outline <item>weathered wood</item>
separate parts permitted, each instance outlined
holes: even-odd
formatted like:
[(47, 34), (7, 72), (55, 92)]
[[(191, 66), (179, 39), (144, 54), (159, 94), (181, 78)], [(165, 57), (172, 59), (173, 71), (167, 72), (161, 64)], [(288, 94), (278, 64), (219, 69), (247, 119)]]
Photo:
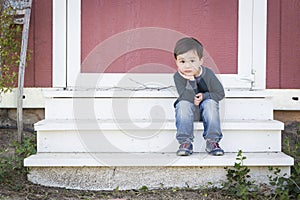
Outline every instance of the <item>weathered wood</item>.
[(19, 71), (18, 78), (18, 86), (17, 115), (18, 138), (17, 136), (18, 143), (19, 142), (23, 141), (23, 98), (24, 78), (25, 73), (26, 59), (28, 42), (28, 38), (29, 26), (31, 10), (32, 0), (29, 0), (28, 5), (25, 9), (25, 13), (24, 20), (22, 36), (22, 43), (20, 57)]

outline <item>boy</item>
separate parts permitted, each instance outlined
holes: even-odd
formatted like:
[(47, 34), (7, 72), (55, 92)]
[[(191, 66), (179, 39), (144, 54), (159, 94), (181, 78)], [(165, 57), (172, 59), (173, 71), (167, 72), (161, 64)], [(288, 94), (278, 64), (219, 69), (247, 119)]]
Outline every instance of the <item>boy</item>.
[(219, 147), (219, 142), (222, 138), (222, 134), (220, 126), (219, 108), (219, 104), (218, 102), (224, 98), (224, 88), (212, 70), (206, 67), (202, 66), (203, 62), (203, 47), (201, 43), (195, 39), (187, 37), (188, 38), (183, 38), (178, 41), (174, 49), (174, 54), (178, 70), (174, 75), (174, 80), (179, 97), (174, 104), (176, 116), (176, 123), (177, 131), (176, 138), (180, 145), (177, 155), (180, 156), (190, 156), (193, 152), (193, 147), (192, 143), (194, 138), (194, 130), (193, 121), (200, 115), (200, 120), (203, 121), (204, 129), (203, 136), (206, 141), (206, 151), (210, 154), (218, 156), (223, 155), (224, 151)]

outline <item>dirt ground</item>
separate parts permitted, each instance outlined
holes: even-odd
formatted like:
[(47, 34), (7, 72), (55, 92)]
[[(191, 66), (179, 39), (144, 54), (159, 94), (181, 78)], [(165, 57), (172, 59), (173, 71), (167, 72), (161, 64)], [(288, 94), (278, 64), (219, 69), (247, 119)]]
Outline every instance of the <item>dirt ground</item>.
[[(139, 190), (119, 191), (94, 191), (70, 190), (61, 188), (49, 187), (34, 184), (28, 181), (27, 180), (26, 176), (12, 176), (7, 178), (7, 179), (4, 183), (0, 183), (0, 200), (19, 200), (23, 199), (42, 200), (52, 200), (56, 199), (69, 200), (81, 199), (85, 200), (112, 199), (119, 199), (117, 200), (130, 199), (148, 200), (155, 199), (168, 199), (172, 200), (194, 199), (208, 200), (239, 199), (229, 195), (224, 190), (218, 189), (178, 189), (174, 188), (170, 189), (152, 190), (143, 189)], [(2, 129), (0, 131), (0, 147), (2, 150), (10, 147), (7, 145), (15, 140), (16, 133), (15, 129)], [(271, 199), (271, 190), (266, 187), (261, 187), (259, 194), (255, 199)], [(299, 128), (298, 123), (288, 125), (285, 133), (293, 135)], [(33, 134), (28, 132), (27, 134)]]

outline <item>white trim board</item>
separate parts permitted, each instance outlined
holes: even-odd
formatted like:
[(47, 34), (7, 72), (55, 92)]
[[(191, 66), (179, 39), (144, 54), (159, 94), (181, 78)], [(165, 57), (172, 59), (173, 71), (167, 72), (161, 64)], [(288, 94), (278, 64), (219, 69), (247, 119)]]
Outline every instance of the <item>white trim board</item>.
[[(45, 98), (43, 92), (43, 90), (46, 88), (24, 88), (23, 97), (24, 95), (23, 104), (23, 108), (44, 108), (45, 106)], [(0, 108), (17, 108), (17, 101), (18, 91), (16, 87), (15, 89), (11, 90), (13, 91), (5, 94), (0, 95)], [(47, 90), (52, 90), (51, 88), (47, 88)]]
[[(259, 93), (255, 92), (255, 94), (258, 94), (264, 97), (273, 96), (273, 110), (283, 110), (300, 111), (300, 89), (267, 89), (266, 91)], [(45, 98), (60, 97), (71, 97), (68, 91), (52, 88), (24, 88), (24, 97), (25, 95), (24, 104), (23, 108), (45, 108)], [(0, 108), (16, 108), (17, 104), (16, 101), (17, 93), (17, 89), (13, 89), (13, 91), (0, 96)], [(226, 96), (233, 97), (238, 97), (236, 96), (242, 97), (241, 95), (245, 96), (245, 98), (249, 97), (252, 93), (250, 90), (249, 92), (236, 90), (237, 91), (226, 91)], [(167, 95), (163, 95), (160, 97), (170, 97), (169, 93)], [(103, 94), (103, 92), (100, 93)]]
[[(266, 20), (267, 12), (267, 0), (239, 0), (238, 39), (238, 74), (225, 75), (230, 79), (223, 78), (229, 81), (224, 83), (226, 87), (231, 88), (258, 89), (265, 89), (266, 65), (266, 30), (267, 24)], [(53, 48), (53, 61), (55, 69), (53, 73), (53, 87), (77, 87), (76, 81), (81, 78), (80, 68), (81, 46), (81, 0), (53, 0), (54, 5), (53, 20), (54, 33)], [(66, 35), (64, 35), (58, 31), (60, 27), (62, 31), (66, 30)], [(66, 7), (66, 10), (58, 8), (60, 4), (62, 8)], [(62, 20), (66, 18), (66, 23)]]
[(273, 109), (276, 110), (283, 110), (300, 111), (300, 89), (269, 89), (267, 90), (273, 97)]
[(53, 0), (53, 24), (52, 28), (53, 36), (52, 42), (53, 46), (52, 51), (53, 58), (52, 59), (53, 63), (52, 70), (52, 83), (53, 87), (62, 87), (62, 88), (66, 87), (66, 72), (67, 74), (66, 68), (67, 64), (66, 55), (67, 51), (66, 46), (66, 34), (67, 30), (66, 28), (67, 18), (66, 11), (67, 13), (66, 4), (67, 2), (64, 0)]

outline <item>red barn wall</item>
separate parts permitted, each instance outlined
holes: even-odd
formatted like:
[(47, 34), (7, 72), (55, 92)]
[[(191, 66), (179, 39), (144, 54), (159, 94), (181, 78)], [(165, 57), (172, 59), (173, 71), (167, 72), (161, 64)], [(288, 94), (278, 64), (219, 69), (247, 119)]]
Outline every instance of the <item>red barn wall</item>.
[(268, 28), (267, 37), (267, 88), (282, 89), (300, 89), (300, 78), (299, 80), (300, 72), (300, 0), (268, 0), (268, 21), (267, 28)]
[(33, 0), (31, 16), (30, 22), (29, 35), (28, 49), (32, 52), (31, 57), (25, 72), (25, 87), (52, 87), (52, 0)]
[[(300, 1), (296, 0), (272, 0), (268, 1), (267, 64), (267, 88), (277, 88), (281, 89), (296, 88), (300, 89), (300, 82), (298, 77), (300, 74), (300, 12)], [(199, 15), (205, 20), (196, 20), (197, 25), (193, 26), (193, 30), (185, 32), (184, 25), (177, 30), (186, 34), (193, 35), (203, 42), (208, 51), (211, 55), (222, 73), (235, 73), (237, 60), (237, 0), (224, 1), (222, 0), (211, 0), (209, 1), (190, 1), (204, 5), (201, 9), (206, 12)], [(29, 40), (29, 48), (32, 52), (31, 61), (26, 69), (25, 80), (26, 87), (52, 87), (52, 0), (33, 0)], [(88, 0), (82, 6), (82, 17), (87, 20), (82, 22), (82, 34), (83, 39), (82, 50), (82, 59), (86, 56), (91, 49), (102, 40), (106, 38), (115, 31), (120, 31), (124, 30), (121, 23), (111, 29), (107, 20), (101, 17), (98, 21), (96, 17), (107, 11), (97, 10), (92, 5), (98, 4), (105, 1)], [(158, 24), (170, 28), (177, 26), (172, 18), (176, 18), (179, 12), (175, 15), (169, 13), (170, 20), (159, 20)], [(138, 60), (128, 64), (124, 69), (111, 67), (110, 72), (126, 71), (130, 65), (142, 62), (144, 60)], [(155, 25), (153, 21), (144, 17), (140, 22), (139, 26)], [(152, 52), (154, 55), (144, 59), (148, 62), (152, 59), (157, 59), (161, 52)], [(231, 26), (231, 33), (228, 33), (224, 24), (224, 17)], [(199, 22), (200, 27), (205, 27), (205, 31), (198, 33), (197, 28)], [(182, 23), (190, 17), (181, 14)], [(167, 12), (171, 9), (158, 9), (159, 12)], [(172, 57), (164, 60), (164, 62), (172, 62)], [(120, 8), (119, 12), (124, 15), (126, 11)], [(219, 48), (223, 46), (229, 46), (229, 52), (224, 48)], [(140, 52), (144, 55), (148, 55), (147, 50)], [(169, 53), (163, 52), (163, 56), (170, 56)], [(145, 8), (149, 15), (153, 12)], [(90, 34), (95, 31), (101, 35)], [(138, 52), (132, 52), (130, 56), (134, 55)], [(119, 3), (125, 1), (113, 1)], [(121, 63), (117, 59), (116, 64)], [(164, 1), (169, 3), (174, 1)], [(92, 29), (87, 27), (92, 25)], [(126, 13), (130, 15), (133, 13)]]
[[(88, 1), (82, 1), (82, 39), (81, 43), (82, 61), (99, 44), (113, 35), (137, 28), (150, 27), (159, 27), (177, 31), (186, 35), (194, 37), (201, 41), (205, 49), (212, 58), (215, 65), (210, 67), (217, 68), (222, 73), (237, 73), (237, 52), (238, 0), (212, 0), (208, 1), (204, 0), (191, 0), (187, 1), (175, 0), (133, 0), (129, 1), (123, 0), (90, 0)], [(150, 66), (148, 69), (138, 72), (150, 72), (155, 73), (170, 72), (174, 72), (176, 69), (172, 53), (173, 47), (171, 52), (165, 52), (154, 49), (142, 49), (122, 55), (109, 66), (105, 68), (105, 72), (127, 72), (137, 66), (147, 63), (156, 63), (168, 66), (173, 69), (168, 71)], [(90, 68), (83, 68), (81, 72), (99, 72), (96, 67), (94, 69)], [(141, 42), (149, 38), (127, 39), (123, 42), (129, 42), (135, 39)], [(156, 38), (159, 40), (165, 40), (168, 38)], [(118, 48), (117, 45), (110, 48)], [(104, 55), (100, 59), (106, 59)]]

